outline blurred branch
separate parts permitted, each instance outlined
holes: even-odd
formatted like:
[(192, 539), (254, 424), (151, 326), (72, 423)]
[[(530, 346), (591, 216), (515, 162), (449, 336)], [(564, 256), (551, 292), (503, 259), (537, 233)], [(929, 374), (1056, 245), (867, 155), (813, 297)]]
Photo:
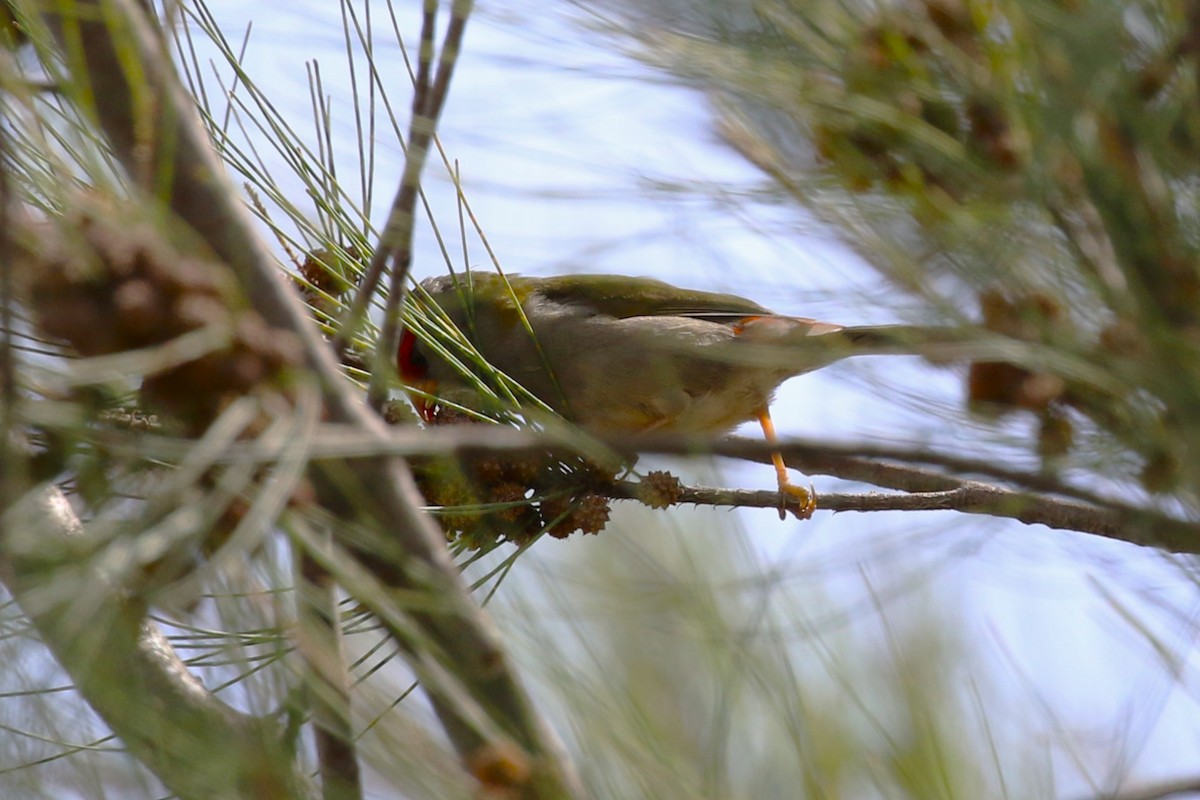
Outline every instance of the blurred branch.
[[(95, 99), (88, 108), (106, 133), (119, 160), (144, 192), (165, 200), (233, 270), (248, 299), (271, 326), (293, 332), (301, 342), (305, 364), (321, 386), (328, 419), (383, 437), (384, 423), (364, 407), (358, 395), (344, 379), (332, 355), (253, 228), (203, 130), (192, 98), (184, 91), (153, 27), (133, 0), (66, 0), (39, 5), (40, 15), (52, 31), (84, 96)], [(415, 592), (432, 597), (410, 616), (455, 675), (508, 735), (534, 756), (537, 768), (532, 797), (572, 795), (574, 780), (559, 749), (513, 675), (496, 634), (469, 597), (446, 550), (441, 532), (419, 510), (420, 497), (404, 464), (395, 458), (378, 457), (321, 463), (310, 474), (321, 504), (345, 523), (364, 521), (396, 543), (401, 558), (387, 566), (372, 558), (393, 590)], [(432, 688), (426, 687), (460, 756), (467, 764), (491, 744)], [(165, 187), (154, 182), (165, 175)]]
[[(322, 568), (306, 549), (298, 555), (297, 585), (297, 650), (302, 654), (308, 667), (308, 692), (313, 708), (314, 734), (322, 786), (325, 800), (361, 800), (363, 793), (354, 734), (351, 724), (350, 677), (345, 658), (344, 638), (338, 610), (336, 586), (332, 576)], [(330, 538), (327, 532), (316, 546), (328, 545)]]
[(400, 310), (411, 261), (416, 201), (419, 195), (421, 177), (457, 60), (467, 20), (473, 6), (473, 0), (453, 0), (451, 18), (438, 62), (436, 79), (430, 83), (437, 4), (428, 0), (425, 4), (407, 147), (404, 172), (381, 236), (361, 281), (356, 295), (333, 339), (333, 351), (340, 357), (354, 335), (389, 263), (391, 267), (391, 278), (367, 401), (378, 411), (386, 394), (384, 378), (391, 374), (390, 363), (399, 339)]
[[(36, 627), (38, 634), (73, 681), (75, 687), (132, 752), (173, 793), (182, 798), (295, 798), (306, 796), (304, 777), (294, 770), (273, 722), (239, 713), (211, 694), (190, 672), (160, 631), (146, 620), (146, 608), (98, 569), (86, 565), (87, 535), (64, 495), (56, 487), (38, 487), (0, 516), (0, 579)], [(201, 764), (214, 765), (212, 769), (197, 768)]]
[(1200, 778), (1182, 778), (1150, 785), (1137, 789), (1097, 795), (1093, 800), (1161, 800), (1182, 795), (1190, 795), (1200, 792)]
[(436, 80), (429, 85), (429, 74), (433, 43), (433, 20), (437, 14), (435, 4), (427, 2), (405, 165), (399, 189), (356, 303), (370, 296), (365, 285), (374, 265), (391, 260), (392, 266), (380, 335), (377, 340), (367, 399), (368, 404), (377, 411), (382, 409), (394, 371), (393, 362), (400, 338), (401, 310), (412, 259), (415, 213), (421, 178), (459, 53), (468, 17), (473, 6), (473, 0), (452, 0), (450, 21), (438, 62)]
[[(789, 463), (806, 472), (822, 473), (824, 469), (837, 469), (838, 477), (846, 477), (858, 462), (896, 461), (905, 464), (921, 464), (940, 468), (954, 476), (972, 475), (985, 476), (1028, 489), (1066, 496), (1102, 506), (1112, 505), (1111, 499), (1064, 482), (1055, 474), (1011, 467), (996, 459), (986, 460), (938, 452), (915, 446), (894, 446), (871, 444), (842, 445), (797, 438), (789, 438), (778, 443), (778, 449)], [(722, 453), (733, 457), (740, 456), (769, 463), (769, 453), (764, 454), (761, 440), (731, 437), (726, 441), (729, 449)], [(931, 487), (951, 488), (939, 473), (928, 473)], [(878, 485), (913, 490), (914, 473), (910, 473), (903, 486), (894, 486), (882, 482)], [(875, 468), (862, 465), (867, 470)]]
[[(916, 447), (829, 444), (815, 440), (792, 438), (773, 444), (760, 439), (733, 437), (714, 439), (710, 437), (652, 433), (613, 439), (595, 438), (571, 428), (537, 431), (498, 425), (462, 425), (425, 428), (394, 426), (382, 435), (341, 424), (322, 424), (314, 433), (309, 452), (314, 459), (363, 458), (374, 456), (452, 456), (473, 451), (524, 453), (549, 450), (580, 453), (597, 459), (611, 453), (625, 456), (646, 453), (674, 455), (713, 455), (769, 463), (771, 453), (781, 451), (788, 463), (804, 472), (829, 475), (910, 491), (936, 491), (955, 487), (961, 475), (982, 475), (1033, 490), (1071, 497), (1106, 507), (1123, 508), (1119, 503), (1062, 481), (1050, 474), (1005, 467), (998, 463), (960, 457)], [(148, 442), (109, 432), (96, 437), (97, 443), (114, 453), (176, 459), (187, 453), (190, 441), (161, 435)], [(233, 442), (218, 456), (217, 463), (272, 463), (280, 454), (258, 442)], [(946, 471), (924, 470), (908, 467), (892, 475), (890, 463), (935, 465)]]
[[(520, 454), (550, 451), (582, 452), (596, 458), (607, 452), (628, 456), (647, 453), (667, 455), (715, 455), (769, 464), (772, 452), (781, 452), (789, 465), (809, 474), (821, 474), (901, 491), (907, 494), (819, 494), (820, 511), (949, 510), (1014, 519), (1182, 553), (1200, 553), (1200, 523), (1082, 490), (1047, 474), (916, 448), (832, 445), (811, 440), (787, 440), (777, 443), (733, 437), (715, 441), (708, 438), (650, 434), (591, 443), (572, 432), (543, 433), (489, 425), (465, 425), (416, 429), (395, 429), (382, 437), (334, 425), (315, 433), (310, 450), (312, 459), (365, 458), (381, 455), (456, 457), (487, 452)], [(778, 492), (687, 487), (678, 502), (777, 509)], [(142, 454), (176, 458), (187, 445), (166, 440), (121, 444), (116, 439), (105, 444), (120, 453), (141, 446)], [(255, 443), (234, 443), (222, 455), (225, 463), (249, 460), (268, 462), (278, 457)], [(637, 483), (615, 482), (610, 487), (612, 499), (640, 499)], [(979, 475), (1001, 480), (1015, 488), (968, 478)], [(913, 464), (934, 465), (938, 470)]]

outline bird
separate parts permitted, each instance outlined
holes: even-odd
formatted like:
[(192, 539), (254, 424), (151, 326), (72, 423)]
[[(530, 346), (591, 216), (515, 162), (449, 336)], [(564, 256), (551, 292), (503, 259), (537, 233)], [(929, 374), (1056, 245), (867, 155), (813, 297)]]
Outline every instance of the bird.
[[(943, 329), (901, 325), (846, 326), (804, 317), (777, 314), (756, 302), (735, 295), (683, 288), (652, 278), (610, 274), (582, 274), (541, 277), (474, 271), (427, 278), (415, 287), (397, 351), (397, 370), (419, 415), (427, 422), (434, 421), (439, 409), (448, 404), (479, 410), (481, 397), (527, 396), (589, 432), (608, 437), (649, 432), (720, 435), (749, 420), (758, 422), (768, 443), (778, 442), (769, 404), (783, 381), (854, 355), (919, 352), (928, 343), (946, 338)], [(815, 491), (792, 482), (780, 452), (771, 455), (781, 499), (780, 517), (786, 507), (800, 518), (810, 518), (816, 507)]]

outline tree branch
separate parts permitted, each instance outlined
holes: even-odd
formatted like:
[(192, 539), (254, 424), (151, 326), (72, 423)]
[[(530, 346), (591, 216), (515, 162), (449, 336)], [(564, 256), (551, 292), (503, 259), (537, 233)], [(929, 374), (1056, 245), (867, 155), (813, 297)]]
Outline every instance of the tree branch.
[[(1179, 553), (1200, 553), (1200, 525), (1174, 520), (1155, 519), (1153, 523), (1125, 513), (1073, 501), (1011, 490), (979, 482), (964, 481), (958, 486), (949, 490), (905, 493), (817, 493), (817, 510), (833, 512), (912, 511), (952, 511), (1018, 520), (1027, 524), (1041, 524), (1051, 528), (1091, 534), (1145, 546), (1151, 546)], [(683, 486), (675, 503), (754, 508), (779, 508), (780, 492), (773, 490), (747, 490)], [(646, 489), (637, 481), (617, 481), (605, 487), (606, 496), (615, 499), (642, 500)]]
[[(659, 435), (595, 442), (579, 435), (536, 432), (495, 425), (473, 425), (396, 429), (384, 438), (328, 424), (314, 435), (309, 451), (312, 459), (369, 457), (383, 454), (452, 457), (489, 452), (517, 455), (548, 450), (566, 453), (607, 451), (626, 456), (648, 453), (672, 455), (717, 455), (770, 464), (770, 455), (778, 446), (790, 463), (811, 472), (896, 490), (904, 494), (819, 494), (818, 511), (947, 510), (1009, 518), (1182, 553), (1200, 553), (1200, 522), (1175, 517), (1153, 508), (1141, 507), (1098, 496), (1091, 502), (1091, 494), (1048, 476), (991, 468), (977, 461), (918, 449), (862, 447), (823, 444), (812, 441), (785, 441), (774, 445), (766, 441), (734, 438), (718, 440)], [(780, 497), (776, 491), (689, 487), (678, 502), (777, 509)], [(113, 439), (104, 445), (133, 457), (179, 458), (188, 445), (163, 439), (148, 442), (141, 440), (124, 445)], [(996, 472), (1020, 487), (1024, 484), (1047, 487), (1046, 492), (1012, 488), (974, 480), (934, 469), (887, 462), (891, 459), (962, 467), (967, 472)], [(224, 451), (223, 462), (249, 460), (268, 463), (279, 457), (256, 443), (235, 443)], [(612, 499), (641, 499), (634, 482), (614, 482), (609, 488)]]
[(211, 694), (189, 671), (162, 633), (146, 619), (146, 608), (88, 563), (89, 541), (66, 498), (58, 489), (48, 486), (35, 489), (0, 516), (0, 579), (33, 623), (40, 636), (86, 700), (130, 750), (166, 787), (181, 798), (297, 798), (307, 795), (305, 779), (293, 769), (274, 722), (239, 713)]
[[(297, 554), (296, 585), (297, 609), (296, 645), (307, 666), (307, 688), (313, 710), (314, 735), (324, 800), (363, 800), (361, 776), (351, 719), (350, 677), (345, 659), (344, 638), (338, 611), (336, 586), (331, 575), (319, 565), (308, 551)], [(330, 543), (327, 532), (313, 545), (319, 547)]]

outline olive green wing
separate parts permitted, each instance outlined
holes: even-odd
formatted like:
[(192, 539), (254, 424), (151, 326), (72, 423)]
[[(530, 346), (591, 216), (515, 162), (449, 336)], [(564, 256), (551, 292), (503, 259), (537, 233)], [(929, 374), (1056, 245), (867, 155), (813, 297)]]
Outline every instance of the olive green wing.
[(722, 322), (748, 316), (773, 315), (771, 311), (754, 302), (734, 295), (685, 289), (651, 278), (616, 275), (571, 275), (526, 279), (537, 284), (537, 291), (548, 299), (562, 303), (589, 307), (597, 313), (621, 319), (642, 316), (683, 316)]

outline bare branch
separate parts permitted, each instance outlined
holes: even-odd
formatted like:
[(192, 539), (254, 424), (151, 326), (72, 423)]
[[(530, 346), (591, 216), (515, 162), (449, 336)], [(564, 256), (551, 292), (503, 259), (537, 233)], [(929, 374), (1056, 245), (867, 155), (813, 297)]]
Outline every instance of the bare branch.
[[(716, 455), (768, 463), (777, 445), (791, 464), (810, 474), (821, 474), (896, 490), (905, 494), (820, 494), (819, 509), (828, 511), (947, 510), (1009, 518), (1182, 553), (1200, 553), (1200, 522), (1174, 517), (1156, 509), (1136, 506), (1108, 497), (1096, 496), (1046, 475), (1022, 472), (917, 448), (830, 445), (806, 440), (783, 441), (776, 445), (760, 440), (732, 438), (719, 440), (691, 437), (651, 435), (590, 443), (580, 435), (542, 433), (488, 425), (395, 429), (384, 438), (332, 425), (314, 434), (310, 451), (313, 459), (371, 457), (383, 454), (453, 456), (485, 452), (519, 454), (550, 451), (614, 452), (624, 456), (648, 453), (683, 455)], [(714, 505), (777, 508), (779, 499), (776, 491), (737, 490), (694, 487), (686, 490), (680, 502)], [(105, 442), (116, 452), (176, 458), (185, 451), (187, 444), (160, 440), (148, 442), (139, 439), (136, 443)], [(273, 461), (278, 455), (264, 450), (258, 443), (235, 443), (224, 451), (222, 461)], [(614, 483), (609, 496), (614, 499), (640, 499), (634, 483)], [(972, 473), (990, 473), (1014, 484), (1015, 488), (964, 478)], [(927, 463), (962, 469), (960, 474), (891, 461)]]
[[(946, 490), (905, 493), (817, 493), (817, 511), (841, 512), (904, 511), (951, 511), (1013, 519), (1028, 524), (1041, 524), (1051, 528), (1079, 532), (1180, 553), (1200, 553), (1200, 525), (1167, 518), (1148, 519), (1135, 510), (1128, 512), (1096, 507), (1080, 502), (1015, 491), (975, 481), (962, 481), (958, 487)], [(702, 505), (759, 508), (780, 508), (780, 494), (773, 490), (746, 490), (683, 486), (676, 502)], [(607, 487), (607, 496), (614, 499), (641, 499), (645, 490), (638, 481), (618, 481)]]

